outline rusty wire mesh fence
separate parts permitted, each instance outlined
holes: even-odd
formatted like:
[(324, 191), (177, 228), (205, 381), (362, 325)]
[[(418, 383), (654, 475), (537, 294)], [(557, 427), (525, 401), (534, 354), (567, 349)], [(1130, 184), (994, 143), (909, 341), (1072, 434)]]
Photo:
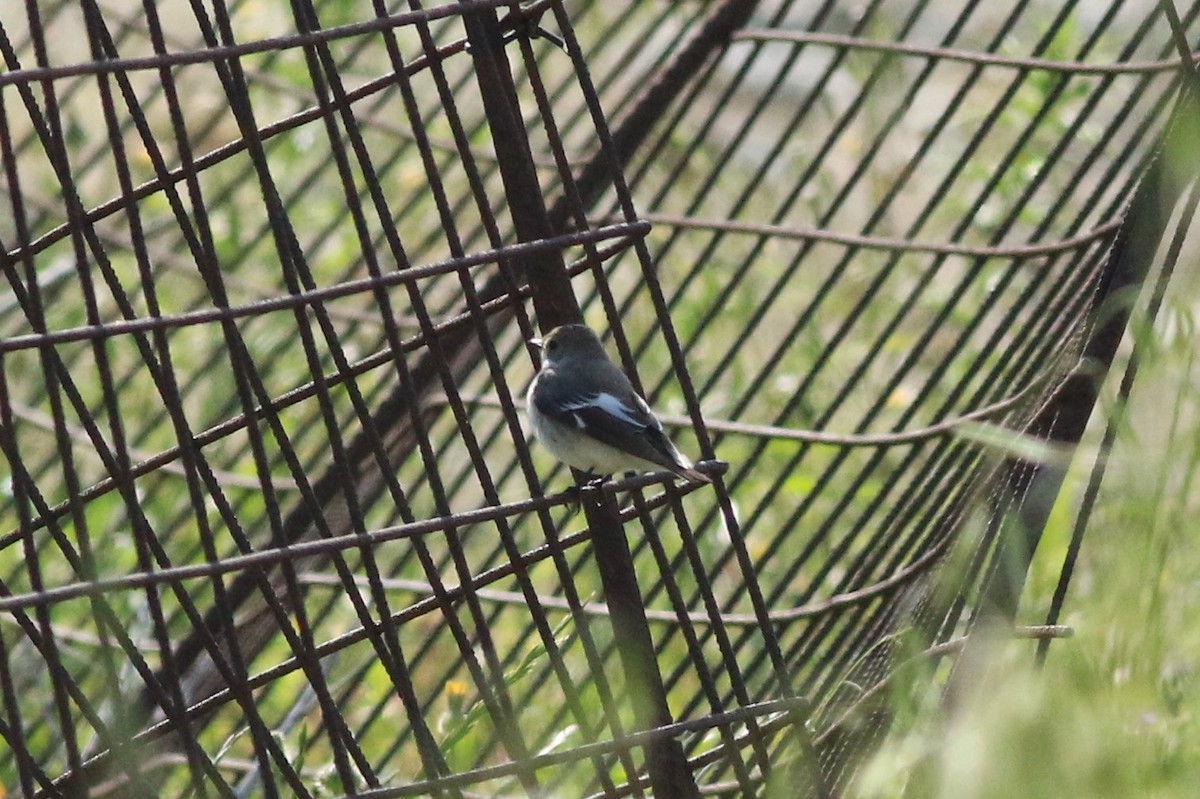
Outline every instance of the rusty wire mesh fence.
[[(0, 311), (0, 783), (12, 797), (557, 796), (838, 795), (889, 724), (883, 687), (901, 657), (951, 657), (984, 619), (1012, 617), (1027, 564), (1059, 472), (985, 445), (995, 428), (1077, 442), (1126, 321), (1122, 310), (1097, 316), (1106, 301), (1141, 284), (1186, 181), (1163, 163), (1173, 137), (1191, 142), (1177, 109), (1200, 3), (1140, 0), (625, 2), (346, 3), (342, 0), (50, 0), (0, 3), (0, 224), (4, 277)], [(530, 336), (583, 314), (715, 483), (671, 485), (660, 476), (625, 478), (585, 491), (525, 437), (519, 401), (536, 367)]]

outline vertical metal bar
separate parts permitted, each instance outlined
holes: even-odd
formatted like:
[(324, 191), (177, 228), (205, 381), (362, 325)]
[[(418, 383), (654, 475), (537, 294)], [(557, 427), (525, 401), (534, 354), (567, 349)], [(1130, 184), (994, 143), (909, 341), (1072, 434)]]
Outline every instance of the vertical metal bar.
[[(1091, 367), (1071, 374), (1033, 422), (1029, 432), (1058, 443), (1077, 444), (1086, 428), (1103, 382), (1127, 328), (1131, 307), (1112, 301), (1133, 286), (1140, 286), (1151, 269), (1171, 216), (1171, 209), (1181, 201), (1196, 163), (1182, 165), (1168, 157), (1176, 153), (1194, 153), (1200, 144), (1200, 130), (1196, 118), (1197, 102), (1186, 86), (1170, 119), (1160, 149), (1130, 203), (1091, 304), (1091, 315), (1098, 325), (1091, 330), (1080, 359)], [(1029, 486), (1017, 506), (1018, 533), (1002, 542), (981, 611), (1013, 618), (1029, 566), (1065, 474), (1060, 466), (1010, 459), (1006, 465), (1008, 493), (1021, 497), (1023, 485)], [(1155, 311), (1173, 264), (1169, 259), (1156, 287), (1151, 312)]]
[[(583, 491), (583, 503), (602, 583), (611, 614), (614, 635), (625, 674), (627, 691), (638, 728), (646, 729), (673, 723), (628, 545), (613, 499), (595, 488)], [(536, 171), (511, 71), (503, 50), (502, 30), (494, 11), (489, 10), (463, 16), (508, 204), (519, 242), (549, 238), (554, 232)], [(560, 253), (546, 250), (525, 258), (525, 266), (540, 327), (544, 330), (583, 319)], [(646, 766), (656, 799), (698, 799), (699, 793), (679, 740), (668, 736), (646, 743)]]

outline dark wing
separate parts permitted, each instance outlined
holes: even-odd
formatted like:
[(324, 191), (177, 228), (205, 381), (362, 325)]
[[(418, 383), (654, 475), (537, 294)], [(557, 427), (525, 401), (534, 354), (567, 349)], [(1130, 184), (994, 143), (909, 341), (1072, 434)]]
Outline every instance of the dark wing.
[(686, 468), (679, 460), (676, 450), (663, 433), (661, 424), (641, 398), (631, 392), (627, 401), (609, 393), (601, 392), (597, 394), (555, 397), (543, 395), (535, 399), (539, 412), (555, 420), (616, 449), (676, 472)]

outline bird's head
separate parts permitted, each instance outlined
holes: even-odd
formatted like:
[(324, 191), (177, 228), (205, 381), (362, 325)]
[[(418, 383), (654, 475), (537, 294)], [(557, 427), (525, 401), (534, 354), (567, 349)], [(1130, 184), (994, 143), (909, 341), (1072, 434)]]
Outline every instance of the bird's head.
[(532, 339), (531, 343), (541, 348), (544, 360), (551, 365), (562, 364), (565, 360), (584, 361), (597, 358), (606, 360), (607, 356), (601, 341), (591, 329), (581, 324), (570, 324), (557, 327), (551, 331), (543, 339)]

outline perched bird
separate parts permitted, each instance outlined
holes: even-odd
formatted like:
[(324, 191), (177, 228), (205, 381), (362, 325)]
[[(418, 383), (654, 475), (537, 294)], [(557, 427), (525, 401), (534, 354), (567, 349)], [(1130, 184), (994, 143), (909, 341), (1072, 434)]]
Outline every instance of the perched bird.
[(543, 351), (543, 364), (527, 393), (527, 413), (534, 435), (557, 459), (580, 471), (600, 476), (625, 471), (657, 471), (663, 468), (692, 481), (710, 482), (668, 439), (661, 424), (643, 398), (637, 394), (626, 375), (608, 357), (599, 338), (585, 325), (573, 324), (556, 327), (543, 339), (530, 341)]

